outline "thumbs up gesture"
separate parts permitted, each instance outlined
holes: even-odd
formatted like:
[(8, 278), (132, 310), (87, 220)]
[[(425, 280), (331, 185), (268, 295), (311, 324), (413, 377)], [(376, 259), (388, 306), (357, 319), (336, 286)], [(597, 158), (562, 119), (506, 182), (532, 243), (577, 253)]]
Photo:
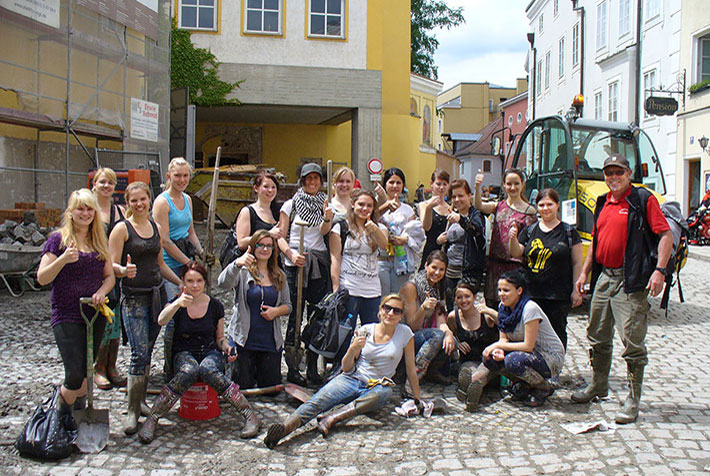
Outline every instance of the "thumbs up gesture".
[(239, 258), (235, 262), (237, 266), (244, 267), (249, 267), (256, 263), (256, 259), (253, 253), (254, 253), (252, 246), (250, 245), (245, 253)]
[(124, 267), (123, 272), (124, 276), (130, 279), (131, 279), (135, 278), (137, 274), (137, 270), (136, 265), (131, 262), (131, 258), (130, 254), (127, 254), (126, 263)]
[(182, 293), (177, 300), (178, 305), (181, 307), (185, 308), (189, 306), (193, 301), (193, 296), (184, 291)]
[(324, 203), (324, 220), (326, 223), (332, 221), (334, 214), (333, 210), (329, 205), (328, 201), (327, 199)]

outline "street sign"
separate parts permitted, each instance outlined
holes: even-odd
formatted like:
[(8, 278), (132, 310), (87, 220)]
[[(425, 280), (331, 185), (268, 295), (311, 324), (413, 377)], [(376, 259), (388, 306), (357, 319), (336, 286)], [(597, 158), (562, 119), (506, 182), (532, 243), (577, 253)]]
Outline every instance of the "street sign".
[(370, 180), (374, 182), (380, 182), (382, 179), (382, 175), (380, 174), (370, 174)]
[(672, 115), (678, 110), (678, 103), (675, 98), (665, 97), (659, 97), (649, 96), (645, 102), (645, 111), (650, 114), (659, 116)]
[(373, 174), (378, 174), (382, 173), (384, 167), (382, 161), (378, 158), (371, 158), (368, 162), (367, 166), (370, 173)]

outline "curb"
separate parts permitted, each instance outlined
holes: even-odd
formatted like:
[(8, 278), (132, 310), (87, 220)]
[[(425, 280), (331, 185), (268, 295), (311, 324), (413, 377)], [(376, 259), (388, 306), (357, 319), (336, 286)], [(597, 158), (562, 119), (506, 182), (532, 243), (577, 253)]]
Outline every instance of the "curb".
[(688, 254), (689, 258), (691, 258), (708, 262), (710, 262), (710, 255), (702, 253), (695, 252), (691, 249), (689, 249), (689, 253)]

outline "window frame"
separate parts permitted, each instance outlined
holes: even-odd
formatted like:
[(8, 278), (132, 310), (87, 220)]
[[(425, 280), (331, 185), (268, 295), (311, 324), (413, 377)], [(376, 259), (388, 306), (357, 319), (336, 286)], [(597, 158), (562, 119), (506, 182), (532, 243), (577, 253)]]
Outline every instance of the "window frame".
[(537, 96), (541, 96), (542, 92), (543, 77), (543, 70), (542, 72), (543, 64), (543, 60), (542, 58), (538, 60), (537, 69), (537, 74), (538, 78), (536, 86), (537, 90), (536, 89), (536, 94)]
[(619, 102), (620, 80), (615, 80), (607, 84), (608, 99), (607, 102), (608, 108), (607, 115), (608, 121), (613, 122), (618, 122), (620, 113), (619, 108)]
[(538, 18), (538, 33), (541, 34), (543, 33), (544, 29), (544, 14), (543, 16), (542, 12)]
[(558, 75), (559, 79), (564, 78), (565, 72), (565, 44), (566, 40), (564, 34), (560, 39), (558, 43)]
[[(241, 1), (243, 15), (242, 26), (241, 30), (242, 34), (252, 36), (252, 35), (259, 36), (284, 36), (284, 28), (285, 0), (278, 0), (279, 5), (278, 10), (278, 27), (277, 32), (260, 30), (250, 30), (247, 28), (248, 16), (248, 12), (256, 10), (261, 11), (262, 16), (261, 19), (263, 28), (265, 9), (262, 2), (262, 8), (260, 9), (248, 7), (248, 0), (243, 0)], [(270, 9), (267, 11), (271, 12), (274, 11)]]
[(603, 116), (603, 94), (601, 90), (594, 92), (594, 120), (602, 120)]
[(556, 17), (558, 16), (559, 12), (559, 0), (553, 0), (553, 16)]
[[(340, 18), (340, 35), (331, 35), (327, 34), (327, 21), (329, 16), (335, 16), (337, 15), (328, 13), (328, 0), (324, 0), (325, 6), (325, 12), (312, 12), (313, 0), (307, 0), (306, 17), (306, 38), (310, 40), (326, 40), (345, 41), (347, 38), (347, 18), (348, 0), (340, 0), (341, 7)], [(315, 34), (311, 32), (311, 25), (312, 15), (325, 16), (325, 29), (326, 33), (322, 34)]]
[[(596, 51), (600, 51), (608, 48), (608, 0), (604, 0), (597, 4), (596, 14), (596, 42), (595, 40)], [(603, 23), (600, 19), (603, 10)]]
[(572, 68), (579, 66), (579, 51), (580, 29), (580, 22), (577, 22), (572, 28)]
[[(651, 21), (661, 15), (663, 8), (663, 0), (644, 0), (644, 10), (643, 8), (644, 16), (644, 23)], [(652, 13), (650, 6), (654, 5), (656, 9)]]
[[(195, 0), (195, 4), (184, 5), (182, 0), (177, 0), (178, 28), (180, 29), (204, 33), (219, 32), (219, 24), (220, 0), (213, 0), (213, 5), (209, 6), (207, 5), (203, 6), (199, 4), (201, 0)], [(196, 26), (185, 26), (183, 23), (183, 7), (196, 8)], [(200, 14), (200, 9), (212, 9), (213, 13), (212, 17), (213, 25), (211, 28), (199, 27)]]
[[(703, 69), (703, 58), (707, 58), (710, 59), (710, 32), (706, 32), (702, 35), (695, 38), (696, 42), (695, 55), (696, 53), (695, 64), (696, 71), (694, 76), (697, 83), (701, 82), (705, 79), (710, 79), (710, 67), (706, 73)], [(708, 47), (706, 52), (704, 46)]]
[[(619, 14), (618, 35), (620, 38), (630, 34), (631, 32), (631, 0), (619, 0)], [(625, 30), (621, 31), (623, 26), (622, 22), (625, 18)]]
[(492, 168), (492, 164), (491, 160), (487, 159), (484, 159), (482, 162), (482, 173), (491, 173)]
[(550, 89), (550, 85), (551, 81), (550, 82), (551, 70), (551, 51), (548, 50), (545, 55), (545, 91), (548, 91)]
[[(658, 69), (654, 67), (654, 68), (648, 70), (643, 73), (643, 79), (642, 77), (644, 92), (644, 105), (647, 98), (652, 95), (652, 92), (648, 90), (657, 88)], [(645, 120), (652, 119), (656, 117), (656, 116), (649, 114), (643, 106), (644, 118)], [(647, 79), (652, 76), (653, 78), (652, 84), (650, 84), (650, 88)]]

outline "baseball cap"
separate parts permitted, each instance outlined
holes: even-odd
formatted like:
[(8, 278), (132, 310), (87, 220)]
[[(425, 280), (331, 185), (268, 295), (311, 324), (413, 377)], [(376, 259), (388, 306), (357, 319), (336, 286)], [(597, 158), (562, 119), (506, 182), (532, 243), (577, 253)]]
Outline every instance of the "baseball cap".
[(603, 169), (604, 169), (610, 166), (616, 166), (624, 168), (631, 171), (628, 161), (626, 157), (620, 154), (613, 154), (606, 158), (603, 164)]
[(315, 163), (305, 163), (301, 169), (300, 178), (304, 178), (306, 176), (311, 173), (318, 173), (321, 177), (322, 179), (322, 171), (321, 166)]

